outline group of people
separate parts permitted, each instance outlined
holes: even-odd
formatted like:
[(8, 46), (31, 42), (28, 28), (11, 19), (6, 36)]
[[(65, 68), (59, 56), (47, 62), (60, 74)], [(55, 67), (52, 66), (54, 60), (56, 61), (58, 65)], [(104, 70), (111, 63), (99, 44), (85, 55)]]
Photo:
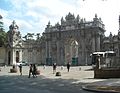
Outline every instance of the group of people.
[[(37, 68), (35, 64), (30, 64), (29, 69), (29, 73), (28, 78), (32, 77), (31, 76), (32, 74), (33, 78), (37, 77)], [(57, 64), (55, 63), (53, 63), (53, 74), (56, 73)], [(19, 70), (21, 76), (22, 74), (22, 65), (19, 65)], [(68, 61), (67, 66), (67, 70), (69, 73), (70, 67), (70, 63)], [(63, 68), (63, 66), (61, 66), (61, 71)], [(45, 70), (45, 67), (44, 68)]]
[[(28, 78), (32, 77), (31, 76), (32, 74), (33, 78), (37, 77), (37, 68), (35, 64), (30, 64), (29, 69), (29, 73)], [(20, 63), (19, 68), (20, 75), (22, 75), (22, 65)]]
[[(57, 64), (55, 63), (53, 63), (53, 74), (56, 73)], [(67, 66), (67, 70), (69, 73), (70, 67), (70, 63), (68, 61)], [(61, 66), (61, 70), (63, 70), (63, 66)]]
[(29, 73), (28, 79), (29, 78), (30, 78), (32, 74), (33, 78), (37, 77), (37, 68), (35, 64), (30, 64)]

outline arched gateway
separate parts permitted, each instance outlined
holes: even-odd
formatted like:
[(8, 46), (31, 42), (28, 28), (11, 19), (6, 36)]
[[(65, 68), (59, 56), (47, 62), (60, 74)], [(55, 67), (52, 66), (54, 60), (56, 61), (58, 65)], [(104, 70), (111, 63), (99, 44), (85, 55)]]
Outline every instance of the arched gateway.
[(70, 62), (74, 65), (84, 65), (91, 64), (90, 57), (91, 52), (100, 51), (102, 47), (102, 40), (104, 36), (104, 32), (105, 32), (103, 21), (102, 23), (101, 18), (98, 18), (96, 14), (94, 19), (93, 17), (93, 21), (87, 21), (84, 19), (80, 19), (79, 15), (75, 18), (76, 17), (72, 14), (70, 13), (64, 18), (66, 19), (61, 18), (61, 24), (58, 23), (54, 26), (50, 25), (50, 21), (48, 24), (43, 35), (45, 38), (46, 45), (45, 48), (46, 64), (50, 65), (55, 62), (59, 65), (64, 65), (68, 62)]

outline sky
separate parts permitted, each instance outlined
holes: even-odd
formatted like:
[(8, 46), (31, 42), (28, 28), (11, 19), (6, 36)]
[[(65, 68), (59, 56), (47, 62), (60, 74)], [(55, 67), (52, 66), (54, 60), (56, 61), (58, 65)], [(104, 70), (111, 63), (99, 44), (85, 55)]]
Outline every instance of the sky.
[(0, 15), (2, 15), (4, 24), (4, 29), (5, 27), (6, 33), (9, 29), (9, 25), (10, 26), (13, 20), (15, 20), (17, 25), (19, 26), (19, 31), (20, 31), (22, 35), (26, 35), (28, 33), (39, 33), (42, 35), (43, 31), (44, 33), (45, 28), (49, 21), (50, 21), (51, 25), (53, 25), (54, 26), (58, 21), (59, 23), (62, 17), (65, 18), (65, 17), (69, 12), (75, 15), (76, 17), (79, 13), (80, 18), (85, 18), (87, 22), (88, 21), (92, 21), (95, 16), (96, 13), (99, 19), (99, 17), (100, 17), (105, 25), (105, 29), (106, 29), (105, 35), (108, 36), (111, 31), (113, 35), (118, 33), (119, 28), (119, 24), (120, 6), (120, 0), (0, 0)]

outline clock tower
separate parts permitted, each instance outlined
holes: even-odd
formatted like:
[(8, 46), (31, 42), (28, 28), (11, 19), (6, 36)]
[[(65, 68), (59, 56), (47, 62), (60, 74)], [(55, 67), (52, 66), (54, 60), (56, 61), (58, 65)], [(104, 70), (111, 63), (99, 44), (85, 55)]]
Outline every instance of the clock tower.
[(8, 37), (8, 41), (7, 56), (7, 64), (10, 65), (16, 64), (18, 62), (22, 61), (22, 40), (18, 25), (17, 25), (15, 21), (14, 20), (10, 26), (9, 25)]

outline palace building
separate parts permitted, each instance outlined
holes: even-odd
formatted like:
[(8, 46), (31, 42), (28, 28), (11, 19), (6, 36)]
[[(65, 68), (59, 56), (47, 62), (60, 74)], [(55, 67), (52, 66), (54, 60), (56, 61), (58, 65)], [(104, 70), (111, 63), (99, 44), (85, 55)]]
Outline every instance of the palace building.
[(93, 21), (86, 21), (86, 19), (81, 18), (78, 14), (75, 18), (74, 14), (68, 13), (65, 18), (62, 17), (60, 23), (56, 23), (53, 27), (49, 21), (47, 26), (46, 26), (45, 30), (42, 34), (42, 36), (39, 35), (41, 34), (36, 34), (37, 38), (36, 39), (32, 39), (34, 33), (29, 33), (24, 37), (24, 41), (21, 37), (21, 36), (19, 29), (14, 20), (12, 24), (13, 25), (10, 25), (8, 33), (8, 45), (6, 51), (6, 55), (5, 62), (7, 65), (11, 65), (16, 63), (17, 62), (22, 61), (26, 61), (30, 63), (44, 64), (49, 65), (53, 65), (51, 64), (56, 63), (59, 65), (65, 65), (69, 62), (73, 65), (91, 65), (91, 59), (90, 54), (94, 52), (112, 50), (116, 52), (116, 64), (119, 64), (120, 56), (120, 29), (119, 27), (118, 35), (114, 35), (114, 37), (110, 32), (110, 36), (106, 37), (104, 33), (105, 33), (105, 26), (100, 17), (99, 19), (95, 13), (95, 17), (91, 20)]

